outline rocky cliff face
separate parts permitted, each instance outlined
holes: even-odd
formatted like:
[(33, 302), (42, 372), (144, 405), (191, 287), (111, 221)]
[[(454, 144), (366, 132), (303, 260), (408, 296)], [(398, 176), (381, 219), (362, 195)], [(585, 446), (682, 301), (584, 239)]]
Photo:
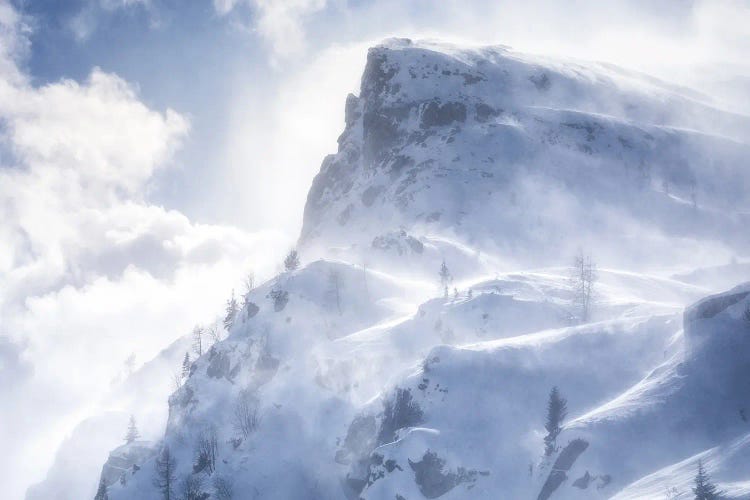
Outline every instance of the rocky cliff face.
[[(349, 95), (346, 104), (346, 125), (336, 154), (326, 157), (308, 195), (301, 240), (306, 246), (368, 244), (385, 232), (402, 228), (417, 235), (446, 234), (481, 248), (544, 261), (563, 250), (584, 244), (611, 251), (627, 249), (634, 260), (654, 259), (655, 250), (668, 259), (692, 244), (689, 240), (717, 240), (733, 248), (746, 240), (738, 223), (747, 220), (749, 176), (747, 166), (749, 120), (709, 107), (688, 91), (604, 64), (566, 62), (525, 55), (500, 47), (462, 49), (446, 45), (392, 40), (370, 50), (359, 96)], [(637, 226), (642, 236), (636, 242), (627, 228)], [(681, 247), (673, 249), (676, 238), (684, 240)]]

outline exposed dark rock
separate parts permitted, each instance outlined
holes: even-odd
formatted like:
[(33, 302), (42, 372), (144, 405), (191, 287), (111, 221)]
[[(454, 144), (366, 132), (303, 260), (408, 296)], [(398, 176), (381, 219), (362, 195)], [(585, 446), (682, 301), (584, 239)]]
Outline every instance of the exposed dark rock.
[(424, 416), (422, 411), (418, 404), (413, 400), (410, 389), (406, 389), (396, 388), (392, 398), (385, 399), (384, 406), (383, 417), (377, 441), (378, 445), (393, 442), (396, 436), (396, 431), (403, 428), (410, 427), (420, 424), (423, 420)]
[(250, 319), (251, 318), (255, 316), (259, 311), (259, 307), (254, 303), (252, 302), (248, 302), (245, 307), (246, 314), (246, 318)]
[(455, 122), (463, 123), (466, 119), (466, 107), (463, 103), (457, 102), (450, 102), (442, 104), (437, 100), (426, 103), (421, 111), (421, 127), (426, 128), (449, 125)]
[(577, 459), (588, 447), (589, 443), (582, 439), (575, 439), (567, 444), (554, 463), (552, 469), (537, 498), (539, 500), (547, 500), (559, 487), (568, 477), (566, 473), (570, 469)]
[(587, 489), (589, 485), (592, 481), (596, 479), (596, 476), (591, 476), (587, 470), (584, 475), (577, 479), (573, 482), (572, 486), (582, 489)]
[(207, 376), (218, 379), (224, 377), (228, 378), (230, 371), (230, 359), (228, 355), (222, 352), (216, 352), (210, 358), (210, 362), (206, 371)]
[(475, 105), (475, 116), (477, 121), (484, 123), (488, 121), (493, 118), (495, 118), (501, 114), (501, 112), (484, 103), (480, 103)]
[(455, 472), (445, 469), (445, 460), (441, 459), (437, 454), (428, 450), (419, 462), (413, 462), (409, 459), (409, 464), (415, 473), (415, 481), (419, 488), (421, 493), (427, 498), (437, 498), (443, 495), (462, 483), (475, 482), (478, 472), (474, 470), (467, 470), (460, 466)]
[(283, 310), (286, 306), (289, 300), (289, 293), (286, 291), (278, 289), (274, 289), (269, 293), (269, 297), (273, 300), (274, 304), (274, 311), (279, 312)]
[(741, 292), (736, 294), (713, 296), (701, 301), (696, 305), (686, 311), (685, 316), (685, 322), (695, 319), (708, 319), (712, 318), (731, 306), (746, 298), (750, 292)]
[(370, 186), (362, 193), (361, 198), (362, 202), (364, 206), (369, 207), (373, 204), (376, 198), (384, 191), (385, 187), (381, 185), (375, 186)]
[(539, 75), (533, 75), (528, 79), (536, 86), (537, 90), (544, 91), (548, 90), (551, 86), (551, 82), (549, 77), (546, 72)]

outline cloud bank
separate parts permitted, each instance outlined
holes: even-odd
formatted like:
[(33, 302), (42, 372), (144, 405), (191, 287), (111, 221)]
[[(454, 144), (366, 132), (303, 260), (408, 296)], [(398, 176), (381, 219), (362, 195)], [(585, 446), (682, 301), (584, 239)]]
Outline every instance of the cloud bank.
[(0, 203), (0, 237), (5, 244), (0, 259), (0, 363), (3, 399), (0, 403), (0, 439), (6, 447), (0, 466), (9, 482), (8, 498), (22, 498), (25, 487), (44, 471), (56, 447), (73, 422), (96, 407), (131, 353), (142, 363), (198, 322), (213, 319), (233, 286), (239, 286), (243, 273), (251, 268), (269, 268), (280, 237), (273, 233), (249, 234), (231, 227), (192, 223), (185, 215), (148, 202), (149, 181), (159, 170), (173, 168), (172, 156), (189, 134), (189, 120), (175, 110), (152, 110), (139, 99), (138, 89), (116, 75), (94, 68), (84, 82), (65, 80), (38, 87), (32, 84), (22, 65), (28, 48), (28, 26), (8, 3), (0, 5)]

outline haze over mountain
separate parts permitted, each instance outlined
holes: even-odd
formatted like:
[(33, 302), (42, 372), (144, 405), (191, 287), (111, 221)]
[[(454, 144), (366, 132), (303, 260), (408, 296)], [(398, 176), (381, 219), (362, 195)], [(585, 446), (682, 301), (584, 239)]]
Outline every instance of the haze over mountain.
[[(167, 488), (187, 498), (404, 498), (688, 498), (699, 458), (722, 490), (735, 499), (750, 494), (750, 477), (743, 464), (750, 430), (745, 414), (750, 405), (746, 360), (750, 327), (750, 285), (723, 292), (724, 283), (747, 280), (749, 118), (718, 108), (701, 94), (610, 65), (521, 54), (505, 47), (463, 47), (431, 41), (392, 39), (370, 49), (359, 96), (348, 96), (338, 152), (326, 158), (309, 192), (299, 246), (301, 265), (290, 255), (285, 272), (248, 289), (235, 308), (228, 302), (225, 337), (191, 359), (170, 396), (163, 440), (130, 442), (112, 451), (100, 478), (95, 470), (86, 485), (91, 496), (105, 487), (109, 499), (159, 499)], [(548, 397), (554, 386), (567, 402), (555, 429), (549, 428)], [(583, 306), (570, 265), (587, 274), (589, 305)], [(56, 474), (37, 490), (55, 491)], [(726, 266), (700, 269), (706, 262)]]

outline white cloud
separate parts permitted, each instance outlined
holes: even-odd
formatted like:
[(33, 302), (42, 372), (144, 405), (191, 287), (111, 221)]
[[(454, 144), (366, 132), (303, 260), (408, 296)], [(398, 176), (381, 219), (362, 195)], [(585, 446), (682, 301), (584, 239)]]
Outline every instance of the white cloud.
[(150, 204), (144, 195), (155, 172), (169, 167), (172, 156), (189, 132), (188, 119), (173, 110), (155, 111), (140, 101), (137, 88), (116, 76), (95, 68), (84, 82), (64, 80), (40, 87), (32, 86), (20, 66), (27, 44), (21, 19), (7, 3), (0, 3), (0, 206), (0, 238), (5, 243), (0, 258), (0, 373), (17, 386), (0, 400), (0, 440), (6, 449), (0, 459), (0, 468), (9, 480), (4, 492), (8, 498), (21, 498), (29, 482), (40, 479), (69, 425), (98, 403), (132, 351), (144, 362), (177, 337), (188, 332), (195, 323), (214, 319), (231, 288), (239, 285), (246, 269), (269, 270), (282, 247), (278, 233), (249, 234), (228, 226), (196, 224), (178, 212)]
[(281, 59), (305, 52), (306, 48), (305, 22), (309, 16), (324, 9), (327, 4), (327, 0), (214, 0), (214, 7), (219, 15), (226, 15), (242, 4), (250, 7), (255, 12), (253, 27), (257, 32), (271, 47), (274, 57)]

